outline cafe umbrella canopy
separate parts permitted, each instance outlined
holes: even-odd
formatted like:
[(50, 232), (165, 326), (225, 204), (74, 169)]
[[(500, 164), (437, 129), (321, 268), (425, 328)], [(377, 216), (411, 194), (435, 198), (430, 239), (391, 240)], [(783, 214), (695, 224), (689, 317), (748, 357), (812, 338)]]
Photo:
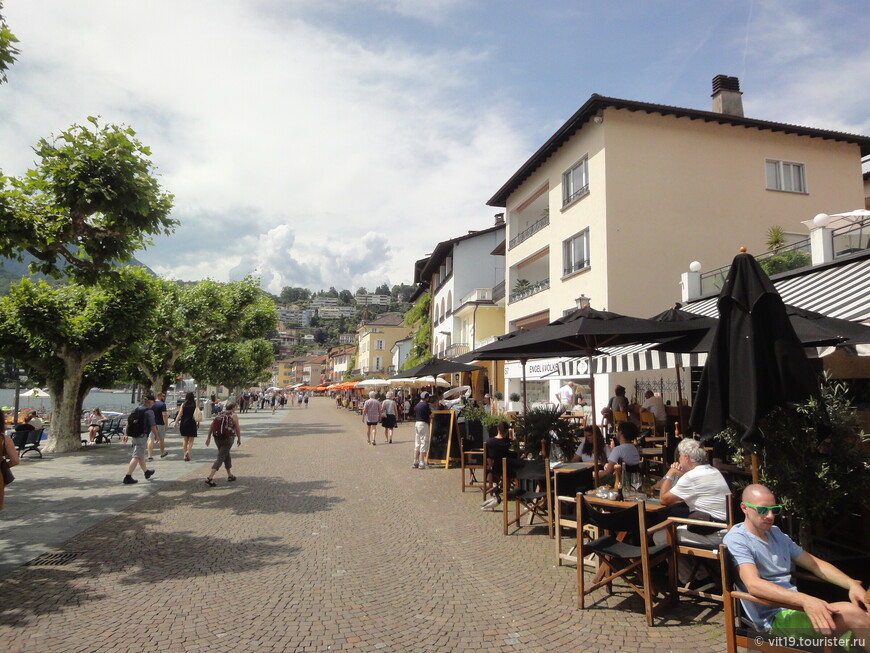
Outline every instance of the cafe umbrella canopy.
[(741, 441), (748, 445), (761, 445), (764, 437), (758, 428), (758, 422), (776, 406), (789, 407), (820, 395), (818, 380), (786, 311), (785, 305), (769, 278), (752, 255), (741, 253), (735, 257), (717, 302), (720, 317), (695, 399), (689, 425), (706, 440), (722, 431), (730, 421), (742, 430)]
[[(704, 328), (702, 324), (693, 321), (679, 322), (662, 322), (585, 307), (575, 310), (543, 327), (528, 332), (515, 332), (470, 354), (477, 360), (491, 360), (515, 358), (524, 361), (530, 358), (561, 356), (582, 353), (589, 359), (589, 371), (593, 374), (592, 358), (601, 347), (651, 342), (683, 335)], [(594, 381), (590, 385), (590, 403), (594, 420), (596, 407)], [(597, 476), (597, 453), (596, 449), (594, 463)]]
[(472, 365), (444, 359), (436, 357), (432, 357), (427, 360), (402, 372), (390, 378), (395, 379), (401, 379), (425, 377), (436, 377), (443, 374), (478, 371), (485, 368), (480, 366)]

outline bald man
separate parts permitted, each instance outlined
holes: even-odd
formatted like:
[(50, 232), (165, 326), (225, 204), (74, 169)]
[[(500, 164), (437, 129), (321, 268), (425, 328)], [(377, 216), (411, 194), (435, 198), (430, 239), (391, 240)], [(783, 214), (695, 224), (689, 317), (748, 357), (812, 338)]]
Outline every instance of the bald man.
[[(769, 630), (770, 634), (788, 636), (812, 636), (813, 632), (840, 635), (850, 630), (866, 634), (870, 628), (870, 607), (860, 582), (849, 577), (832, 565), (806, 552), (773, 524), (775, 517), (782, 509), (769, 489), (762, 485), (754, 484), (744, 488), (741, 506), (746, 522), (734, 526), (725, 537), (724, 541), (737, 565), (741, 585), (750, 593), (758, 597), (777, 601), (792, 607), (786, 609), (745, 601), (743, 605), (747, 615), (759, 630)], [(819, 578), (848, 590), (849, 602), (830, 603), (798, 591), (791, 580), (791, 566), (793, 562)], [(870, 641), (864, 640), (863, 649), (870, 651)]]

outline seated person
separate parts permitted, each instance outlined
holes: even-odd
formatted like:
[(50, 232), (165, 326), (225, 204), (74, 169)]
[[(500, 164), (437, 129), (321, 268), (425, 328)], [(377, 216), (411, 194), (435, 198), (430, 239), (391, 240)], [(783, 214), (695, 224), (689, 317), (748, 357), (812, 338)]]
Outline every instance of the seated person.
[(17, 432), (20, 431), (27, 431), (34, 430), (37, 428), (42, 428), (42, 426), (37, 427), (33, 422), (34, 418), (41, 422), (36, 416), (36, 411), (31, 411), (24, 416), (24, 421), (16, 425), (14, 430)]
[[(724, 478), (720, 472), (707, 463), (708, 459), (706, 450), (694, 439), (687, 438), (680, 441), (677, 448), (677, 461), (672, 464), (666, 475), (660, 483), (660, 501), (662, 505), (670, 507), (685, 503), (689, 510), (689, 518), (723, 523), (727, 522), (727, 501), (731, 492)], [(708, 533), (691, 532), (687, 525), (679, 525), (676, 532), (678, 541), (682, 543), (703, 545), (713, 549), (720, 544), (725, 532), (719, 531)], [(681, 555), (678, 561), (679, 580), (683, 585), (691, 581), (691, 563)], [(654, 540), (656, 544), (666, 544), (668, 534), (663, 530), (655, 533)], [(698, 580), (708, 576), (706, 569), (698, 569)]]
[(599, 464), (604, 465), (607, 461), (608, 450), (601, 432), (598, 426), (587, 426), (583, 428), (584, 436), (584, 441), (577, 449), (573, 457), (571, 462), (582, 462), (591, 463), (594, 461), (593, 428), (595, 435), (595, 445), (597, 445), (598, 459)]
[[(745, 522), (735, 525), (724, 538), (738, 570), (739, 584), (755, 596), (783, 603), (793, 607), (782, 608), (746, 601), (742, 601), (745, 612), (757, 629), (767, 631), (774, 635), (811, 637), (814, 633), (843, 635), (846, 631), (860, 629), (866, 634), (870, 628), (870, 609), (864, 589), (858, 581), (850, 578), (832, 565), (806, 552), (773, 524), (775, 516), (781, 511), (782, 506), (776, 504), (775, 497), (767, 487), (753, 483), (743, 490), (741, 508), (745, 515)], [(791, 569), (793, 562), (819, 578), (848, 590), (849, 602), (830, 603), (798, 591), (792, 581)], [(864, 641), (864, 649), (870, 651), (870, 641)]]
[(664, 433), (667, 420), (667, 414), (665, 405), (661, 397), (654, 394), (651, 390), (647, 390), (644, 395), (645, 399), (640, 408), (640, 412), (649, 412), (653, 414), (656, 425), (656, 433)]
[[(503, 420), (498, 423), (496, 435), (489, 438), (486, 443), (486, 469), (487, 479), (490, 483), (494, 484), (500, 480), (502, 473), (502, 462), (509, 454), (510, 439), (509, 432), (510, 425)], [(485, 510), (494, 508), (501, 502), (500, 490), (496, 486), (492, 492), (493, 496), (482, 504), (481, 509)]]
[(639, 431), (637, 425), (631, 422), (623, 422), (618, 425), (617, 434), (618, 445), (612, 449), (603, 468), (598, 470), (597, 479), (609, 475), (613, 473), (617, 464), (628, 465), (639, 465), (641, 461), (640, 453), (634, 443)]
[(99, 408), (95, 406), (88, 418), (89, 443), (94, 444), (96, 436), (101, 430), (100, 424), (105, 421), (107, 421), (107, 418), (103, 416)]

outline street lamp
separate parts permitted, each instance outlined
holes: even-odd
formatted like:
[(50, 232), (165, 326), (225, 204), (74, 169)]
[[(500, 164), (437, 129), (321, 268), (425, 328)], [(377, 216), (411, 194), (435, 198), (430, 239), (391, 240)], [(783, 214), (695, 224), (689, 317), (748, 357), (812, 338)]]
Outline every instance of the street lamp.
[(591, 298), (587, 297), (585, 294), (581, 294), (575, 301), (577, 309), (589, 308), (591, 303)]

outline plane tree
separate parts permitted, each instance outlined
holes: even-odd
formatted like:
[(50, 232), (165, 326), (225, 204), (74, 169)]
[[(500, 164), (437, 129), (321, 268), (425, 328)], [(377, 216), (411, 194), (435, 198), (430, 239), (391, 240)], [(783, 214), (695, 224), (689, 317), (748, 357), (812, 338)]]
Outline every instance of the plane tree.
[(202, 343), (222, 343), (248, 339), (261, 338), (276, 328), (277, 315), (274, 303), (260, 288), (258, 280), (250, 276), (236, 282), (222, 283), (208, 279), (182, 286), (171, 282), (160, 281), (159, 298), (152, 314), (153, 326), (139, 345), (136, 364), (148, 388), (166, 391), (169, 380), (177, 373), (191, 373), (199, 382), (202, 378), (180, 360), (184, 353)]
[(161, 188), (155, 177), (155, 168), (150, 159), (151, 151), (137, 139), (133, 128), (111, 124), (100, 126), (98, 118), (88, 117), (86, 125), (74, 125), (56, 136), (40, 140), (34, 148), (37, 159), (35, 166), (19, 177), (0, 177), (0, 254), (21, 261), (24, 250), (37, 259), (30, 264), (31, 271), (57, 277), (68, 276), (87, 283), (96, 283), (101, 276), (112, 273), (117, 264), (129, 261), (135, 251), (150, 243), (153, 236), (170, 233), (177, 222), (169, 217), (173, 197)]
[(52, 287), (44, 282), (35, 283), (26, 278), (11, 287), (8, 295), (0, 299), (0, 351), (21, 363), (31, 376), (44, 382), (51, 394), (53, 410), (49, 440), (45, 450), (49, 452), (67, 452), (80, 448), (80, 412), (83, 395), (82, 385), (87, 367), (114, 349), (134, 346), (151, 325), (150, 313), (157, 299), (157, 287), (152, 278), (141, 268), (127, 267), (117, 269), (91, 286), (74, 282)]
[(199, 382), (217, 386), (222, 385), (236, 392), (269, 379), (274, 356), (272, 344), (261, 337), (228, 342), (201, 342), (186, 353), (181, 363)]

